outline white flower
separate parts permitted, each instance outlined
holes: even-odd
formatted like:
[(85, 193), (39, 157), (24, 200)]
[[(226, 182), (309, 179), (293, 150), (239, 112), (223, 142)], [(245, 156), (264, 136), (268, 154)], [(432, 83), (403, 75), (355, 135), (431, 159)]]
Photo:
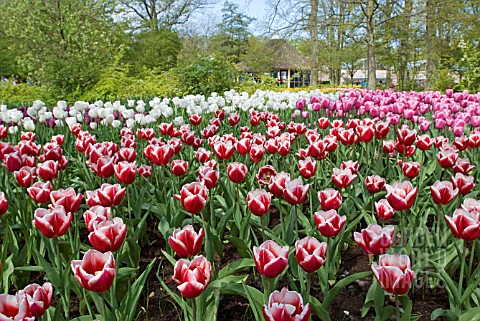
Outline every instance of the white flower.
[(23, 128), (28, 131), (34, 131), (35, 129), (35, 125), (33, 121), (29, 118), (27, 118), (23, 120)]
[(136, 122), (135, 121), (135, 120), (131, 118), (126, 120), (126, 125), (128, 128), (132, 128), (134, 127)]
[(114, 120), (111, 125), (112, 125), (113, 128), (119, 128), (121, 126), (121, 122), (118, 120)]
[(127, 101), (128, 105), (129, 108), (133, 108), (135, 104), (135, 101), (133, 100), (129, 100)]
[(18, 131), (18, 126), (10, 126), (8, 129), (9, 134), (16, 134)]
[(90, 109), (88, 113), (89, 117), (93, 118), (97, 118), (98, 116), (98, 110), (96, 109)]
[(58, 101), (57, 103), (57, 107), (62, 109), (65, 110), (67, 106), (67, 102), (65, 101)]
[(77, 123), (77, 121), (76, 117), (69, 117), (65, 118), (65, 121), (68, 126), (71, 126)]
[(92, 122), (90, 123), (90, 127), (92, 130), (96, 130), (98, 126), (96, 122)]
[(175, 125), (176, 126), (180, 126), (184, 124), (184, 118), (181, 116), (174, 118), (173, 122)]

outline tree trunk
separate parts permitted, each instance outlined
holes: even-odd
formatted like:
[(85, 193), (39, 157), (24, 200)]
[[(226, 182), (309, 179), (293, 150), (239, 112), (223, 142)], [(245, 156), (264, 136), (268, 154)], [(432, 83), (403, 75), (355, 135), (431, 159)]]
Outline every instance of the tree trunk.
[(318, 57), (319, 53), (318, 30), (318, 0), (310, 0), (310, 7), (311, 7), (309, 19), (309, 31), (312, 43), (311, 69), (311, 83), (310, 81), (311, 86), (316, 87), (318, 83)]
[(370, 90), (376, 90), (376, 69), (375, 46), (375, 25), (374, 16), (376, 8), (375, 0), (368, 0), (367, 6), (366, 17), (367, 41), (367, 53), (368, 73), (368, 77), (367, 88)]
[(409, 37), (411, 33), (410, 26), (411, 16), (413, 8), (413, 0), (405, 0), (405, 2), (401, 26), (402, 30), (401, 35), (399, 51), (399, 59), (398, 74), (399, 86), (400, 90), (407, 90), (408, 72), (408, 58), (410, 51), (410, 47)]
[(436, 70), (437, 61), (436, 60), (436, 52), (435, 48), (436, 44), (435, 11), (435, 5), (434, 0), (427, 0), (425, 9), (426, 13), (426, 37), (425, 41), (426, 45), (426, 54), (427, 58), (426, 65), (426, 76), (427, 78), (425, 88), (427, 90), (434, 90), (434, 78)]

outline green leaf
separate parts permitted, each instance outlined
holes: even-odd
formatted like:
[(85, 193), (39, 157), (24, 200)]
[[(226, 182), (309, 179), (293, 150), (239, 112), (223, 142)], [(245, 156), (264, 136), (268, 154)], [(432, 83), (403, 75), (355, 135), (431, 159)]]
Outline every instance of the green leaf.
[(225, 237), (227, 241), (228, 241), (235, 245), (241, 256), (245, 258), (251, 258), (252, 256), (251, 252), (249, 248), (244, 241), (236, 237), (228, 235), (228, 236)]
[(453, 312), (450, 310), (444, 310), (440, 308), (438, 308), (432, 312), (430, 318), (431, 320), (435, 320), (438, 318), (442, 318), (443, 320), (456, 321), (458, 320), (458, 316)]
[(337, 282), (333, 288), (329, 290), (323, 302), (323, 307), (328, 311), (331, 305), (336, 297), (345, 287), (359, 279), (370, 276), (372, 273), (371, 271), (368, 271), (364, 272), (360, 272), (349, 276)]
[(244, 259), (239, 259), (229, 264), (220, 270), (218, 276), (219, 279), (223, 278), (227, 276), (235, 274), (251, 268), (255, 266), (255, 261), (251, 258), (242, 258)]
[(249, 302), (255, 316), (256, 321), (257, 320), (263, 320), (263, 316), (262, 309), (264, 303), (263, 300), (263, 294), (257, 289), (252, 287), (245, 284), (243, 284), (244, 290), (244, 292)]
[(410, 298), (408, 296), (404, 295), (405, 296), (399, 296), (398, 298), (400, 301), (402, 305), (403, 311), (402, 317), (401, 317), (400, 321), (409, 321), (411, 320), (412, 306), (412, 302)]
[(471, 309), (470, 309), (459, 316), (458, 321), (479, 321), (480, 319), (480, 307), (476, 307)]
[(46, 261), (44, 257), (35, 249), (33, 249), (33, 252), (35, 259), (40, 265), (44, 270), (48, 279), (49, 279), (55, 289), (62, 289), (63, 287), (63, 283), (62, 279), (60, 275), (56, 269), (52, 267), (52, 265)]
[(10, 284), (10, 276), (13, 274), (14, 270), (14, 266), (12, 262), (12, 260), (13, 254), (12, 254), (3, 262), (2, 267), (2, 277), (4, 288), (4, 293), (8, 293), (9, 288)]
[(321, 303), (314, 297), (310, 297), (310, 306), (313, 313), (319, 318), (323, 321), (330, 321), (331, 319), (327, 310), (325, 310)]
[(120, 311), (122, 312), (123, 318), (122, 320), (129, 321), (133, 320), (136, 310), (134, 307), (137, 307), (139, 299), (143, 289), (148, 276), (150, 273), (156, 261), (156, 258), (152, 260), (152, 261), (143, 272), (132, 285), (129, 292), (122, 301), (120, 305)]

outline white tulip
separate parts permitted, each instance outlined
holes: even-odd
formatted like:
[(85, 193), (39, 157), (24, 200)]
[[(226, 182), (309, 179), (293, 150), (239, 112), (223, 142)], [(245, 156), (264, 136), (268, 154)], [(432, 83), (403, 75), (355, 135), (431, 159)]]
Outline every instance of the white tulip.
[(91, 122), (90, 125), (89, 125), (92, 130), (96, 130), (98, 126), (96, 122)]

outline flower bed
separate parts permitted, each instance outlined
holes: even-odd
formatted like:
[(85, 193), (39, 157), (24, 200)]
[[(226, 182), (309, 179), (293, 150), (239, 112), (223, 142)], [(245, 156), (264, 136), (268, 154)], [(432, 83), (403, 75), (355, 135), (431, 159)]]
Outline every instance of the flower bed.
[(0, 159), (4, 164), (0, 181), (0, 233), (2, 238), (0, 316), (17, 320), (93, 320), (242, 319), (291, 320), (389, 319), (438, 318), (468, 320), (478, 313), (479, 283), (477, 239), (480, 235), (480, 204), (478, 200), (476, 152), (480, 145), (480, 94), (458, 93), (398, 93), (391, 91), (348, 90), (329, 95), (319, 91), (238, 93), (232, 90), (221, 96), (189, 96), (144, 101), (77, 103), (70, 106), (61, 101), (51, 109), (38, 100), (28, 107), (0, 108)]

